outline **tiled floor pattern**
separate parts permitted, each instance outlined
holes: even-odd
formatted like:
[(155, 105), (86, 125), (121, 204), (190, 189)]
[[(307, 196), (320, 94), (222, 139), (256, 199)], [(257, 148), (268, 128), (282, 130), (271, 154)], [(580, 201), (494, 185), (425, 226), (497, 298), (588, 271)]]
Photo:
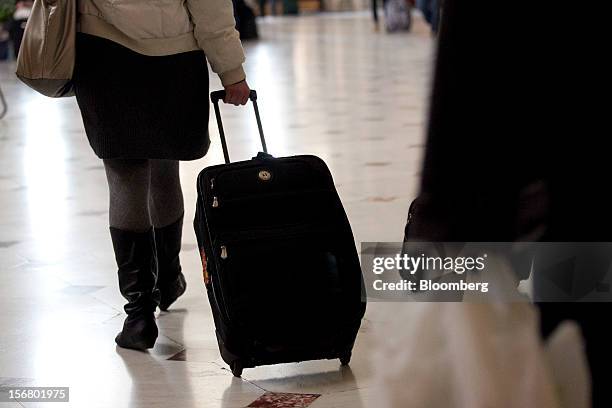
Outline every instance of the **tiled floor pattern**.
[[(43, 385), (70, 386), (71, 407), (201, 407), (244, 408), (266, 393), (320, 394), (309, 407), (375, 407), (379, 399), (374, 375), (376, 362), (369, 361), (378, 325), (371, 312), (380, 306), (371, 303), (356, 344), (350, 368), (341, 368), (338, 361), (317, 361), (245, 369), (242, 379), (234, 378), (219, 356), (210, 309), (202, 282), (200, 262), (190, 221), (185, 223), (182, 259), (188, 282), (187, 292), (169, 312), (158, 314), (160, 336), (156, 347), (147, 354), (119, 349), (112, 342), (124, 319), (107, 225), (107, 190), (103, 168), (87, 144), (75, 99), (50, 100), (36, 94), (15, 80), (13, 63), (0, 63), (0, 84), (9, 102), (9, 113), (0, 123), (0, 383), (11, 385)], [(249, 82), (257, 91), (270, 152), (278, 156), (307, 153), (319, 155), (329, 164), (358, 241), (400, 241), (409, 203), (416, 193), (422, 148), (428, 78), (433, 42), (426, 28), (419, 23), (415, 33), (394, 35), (374, 31), (368, 14), (343, 13), (292, 18), (266, 18), (261, 24), (262, 41), (245, 44)], [(223, 111), (232, 159), (238, 160), (250, 157), (259, 149), (251, 110), (223, 106)], [(211, 116), (212, 149), (204, 159), (182, 164), (181, 173), (188, 215), (194, 213), (196, 174), (205, 166), (223, 162), (214, 120)], [(50, 407), (45, 403), (0, 404), (0, 406)], [(211, 88), (219, 88), (219, 80), (211, 76)]]

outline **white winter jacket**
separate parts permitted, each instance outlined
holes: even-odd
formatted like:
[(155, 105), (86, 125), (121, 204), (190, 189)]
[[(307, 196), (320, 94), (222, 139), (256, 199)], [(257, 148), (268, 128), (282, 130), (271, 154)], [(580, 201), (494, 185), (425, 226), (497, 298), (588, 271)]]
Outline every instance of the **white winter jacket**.
[(224, 85), (232, 84), (243, 80), (245, 76), (242, 66), (245, 58), (238, 32), (236, 31), (231, 0), (79, 0), (79, 31), (109, 39), (142, 54), (154, 56), (168, 55), (200, 49), (204, 51), (213, 69), (220, 77)]

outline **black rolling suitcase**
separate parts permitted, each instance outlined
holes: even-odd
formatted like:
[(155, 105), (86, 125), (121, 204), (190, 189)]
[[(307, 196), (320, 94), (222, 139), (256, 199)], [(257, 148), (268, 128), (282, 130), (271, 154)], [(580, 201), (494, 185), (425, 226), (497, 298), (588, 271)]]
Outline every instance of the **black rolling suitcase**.
[(351, 228), (326, 165), (320, 158), (308, 155), (275, 158), (267, 153), (257, 105), (257, 94), (252, 90), (250, 97), (254, 107), (263, 150), (251, 160), (230, 163), (218, 105), (225, 91), (211, 92), (226, 164), (207, 167), (200, 172), (197, 182), (198, 199), (194, 226), (202, 258), (204, 279), (215, 322), (217, 339), (222, 357), (230, 366), (235, 376), (241, 376), (242, 369), (262, 365), (309, 360), (339, 358), (343, 365), (348, 364), (366, 304), (362, 294), (363, 280)]

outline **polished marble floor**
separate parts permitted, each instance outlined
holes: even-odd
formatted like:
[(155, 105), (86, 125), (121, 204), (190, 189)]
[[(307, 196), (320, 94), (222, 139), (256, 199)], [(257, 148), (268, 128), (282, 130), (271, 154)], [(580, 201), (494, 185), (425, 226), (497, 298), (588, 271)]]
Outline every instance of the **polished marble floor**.
[[(375, 407), (379, 398), (375, 374), (384, 362), (371, 360), (377, 322), (372, 316), (378, 305), (370, 306), (358, 338), (350, 368), (340, 368), (338, 361), (309, 362), (246, 369), (241, 380), (233, 377), (218, 354), (211, 314), (202, 281), (194, 234), (189, 222), (185, 223), (182, 260), (188, 281), (188, 290), (169, 312), (158, 314), (160, 334), (156, 347), (149, 354), (116, 348), (113, 339), (123, 322), (122, 299), (117, 288), (115, 266), (107, 226), (107, 191), (103, 166), (88, 147), (75, 99), (50, 100), (37, 95), (15, 79), (13, 63), (0, 63), (0, 84), (10, 106), (7, 116), (0, 121), (0, 386), (70, 386), (70, 407), (247, 407), (267, 392), (321, 394), (316, 398), (303, 398), (310, 407)], [(368, 13), (344, 13), (290, 18), (266, 18), (260, 23), (261, 41), (246, 44), (248, 83), (257, 89), (270, 152), (276, 155), (317, 154), (329, 164), (358, 241), (400, 241), (409, 203), (416, 193), (422, 148), (430, 65), (434, 43), (425, 25), (418, 20), (413, 33), (392, 35), (374, 30)], [(223, 106), (232, 159), (247, 159), (259, 148), (252, 111)], [(194, 214), (196, 174), (205, 166), (223, 161), (215, 121), (211, 116), (212, 147), (205, 159), (181, 164), (181, 173), (188, 214)], [(38, 406), (34, 403), (0, 403), (0, 406)], [(218, 79), (211, 77), (212, 88), (220, 87)]]

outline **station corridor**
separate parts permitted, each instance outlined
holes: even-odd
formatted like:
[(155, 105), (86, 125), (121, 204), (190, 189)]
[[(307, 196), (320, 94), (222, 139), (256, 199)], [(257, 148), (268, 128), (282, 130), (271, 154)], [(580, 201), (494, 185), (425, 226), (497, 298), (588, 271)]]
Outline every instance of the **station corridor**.
[[(202, 269), (191, 221), (195, 211), (197, 173), (206, 166), (222, 163), (223, 156), (213, 113), (210, 121), (211, 147), (204, 159), (181, 163), (180, 171), (186, 209), (181, 259), (189, 288), (168, 312), (157, 312), (160, 335), (154, 349), (146, 353), (118, 348), (113, 341), (125, 318), (108, 228), (108, 192), (103, 165), (90, 149), (75, 98), (54, 100), (41, 96), (16, 80), (14, 62), (1, 62), (0, 85), (6, 97), (8, 113), (0, 122), (0, 343), (0, 386), (68, 386), (71, 407), (178, 407), (242, 408), (268, 393), (307, 393), (299, 403), (250, 406), (363, 408), (377, 406), (380, 390), (374, 374), (379, 369), (371, 356), (377, 340), (373, 327), (380, 323), (373, 317), (379, 305), (370, 303), (355, 346), (350, 367), (341, 367), (338, 360), (303, 362), (245, 369), (242, 378), (234, 378), (219, 354), (211, 312), (202, 280)], [(351, 223), (357, 244), (370, 241), (401, 241), (410, 200), (417, 194), (434, 41), (427, 27), (417, 16), (411, 33), (393, 34), (375, 30), (369, 12), (354, 12), (259, 19), (260, 41), (245, 43), (248, 84), (257, 91), (269, 152), (276, 156), (314, 154), (324, 159), (330, 168)], [(221, 106), (232, 161), (253, 157), (260, 148), (252, 107)], [(46, 403), (4, 403), (0, 407), (46, 407)], [(222, 88), (218, 78), (211, 74), (211, 90)]]

